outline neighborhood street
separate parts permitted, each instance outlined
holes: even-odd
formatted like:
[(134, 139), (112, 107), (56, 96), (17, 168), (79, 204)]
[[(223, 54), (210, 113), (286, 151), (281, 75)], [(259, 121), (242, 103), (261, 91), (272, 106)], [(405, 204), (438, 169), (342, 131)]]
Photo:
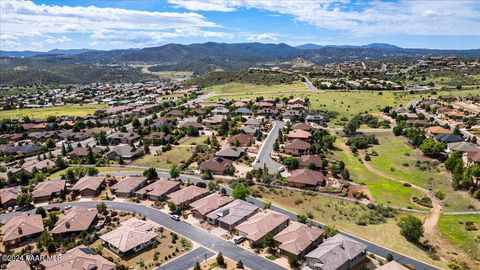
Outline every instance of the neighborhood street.
[(279, 130), (283, 128), (286, 124), (282, 121), (278, 121), (273, 121), (274, 124), (263, 144), (252, 166), (255, 169), (264, 168), (264, 163), (270, 174), (275, 173), (281, 171), (284, 166), (276, 162), (271, 159), (271, 154), (273, 150), (273, 146), (275, 142), (278, 137)]
[(170, 270), (187, 269), (191, 269), (195, 266), (196, 262), (201, 262), (209, 258), (215, 254), (213, 252), (203, 247), (199, 247), (171, 261), (170, 261), (163, 265), (157, 268), (157, 270)]

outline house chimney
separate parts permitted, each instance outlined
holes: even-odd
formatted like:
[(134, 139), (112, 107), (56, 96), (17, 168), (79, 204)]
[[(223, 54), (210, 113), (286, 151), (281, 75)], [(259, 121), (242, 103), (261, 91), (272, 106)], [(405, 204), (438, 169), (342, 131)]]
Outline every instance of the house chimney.
[(23, 235), (23, 231), (21, 227), (18, 227), (18, 233), (19, 235)]

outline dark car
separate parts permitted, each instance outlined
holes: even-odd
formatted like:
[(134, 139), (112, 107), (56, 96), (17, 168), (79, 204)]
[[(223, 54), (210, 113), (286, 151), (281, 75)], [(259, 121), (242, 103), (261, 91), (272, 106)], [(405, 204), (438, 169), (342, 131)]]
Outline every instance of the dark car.
[(207, 184), (203, 182), (198, 182), (197, 181), (196, 186), (202, 188), (206, 188), (207, 186)]
[(60, 208), (55, 206), (56, 207), (52, 207), (48, 209), (48, 212), (51, 212), (60, 211)]

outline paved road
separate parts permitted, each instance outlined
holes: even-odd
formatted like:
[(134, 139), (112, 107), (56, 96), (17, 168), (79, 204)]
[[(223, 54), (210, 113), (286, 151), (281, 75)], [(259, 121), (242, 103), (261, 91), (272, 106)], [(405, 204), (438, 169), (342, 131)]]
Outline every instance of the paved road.
[[(212, 235), (205, 231), (182, 221), (178, 222), (171, 219), (169, 215), (152, 208), (137, 204), (111, 201), (104, 201), (108, 208), (112, 209), (137, 213), (183, 236), (194, 241), (207, 248), (216, 252), (221, 252), (227, 257), (231, 259), (235, 262), (242, 260), (245, 266), (253, 270), (261, 270), (265, 269), (274, 270), (281, 270), (286, 269), (269, 260), (238, 246), (233, 243)], [(82, 205), (89, 208), (95, 208), (99, 201), (90, 201), (86, 202), (70, 202), (59, 204), (53, 204), (50, 206), (58, 206), (62, 209), (69, 205)], [(0, 215), (0, 221), (11, 215), (18, 215), (20, 212), (14, 212)]]
[(306, 76), (302, 77), (305, 78), (305, 83), (307, 87), (310, 90), (308, 91), (317, 92), (319, 91), (311, 82)]
[(255, 160), (251, 166), (256, 169), (263, 168), (265, 164), (270, 174), (271, 173), (275, 173), (285, 169), (282, 164), (276, 162), (271, 159), (271, 154), (273, 150), (273, 146), (275, 142), (278, 137), (278, 133), (280, 129), (282, 129), (286, 124), (282, 121), (273, 121), (274, 124), (263, 144)]
[(165, 264), (157, 268), (157, 270), (168, 270), (191, 269), (195, 266), (196, 262), (201, 262), (209, 258), (215, 254), (213, 252), (203, 247), (199, 247), (185, 254), (180, 257)]

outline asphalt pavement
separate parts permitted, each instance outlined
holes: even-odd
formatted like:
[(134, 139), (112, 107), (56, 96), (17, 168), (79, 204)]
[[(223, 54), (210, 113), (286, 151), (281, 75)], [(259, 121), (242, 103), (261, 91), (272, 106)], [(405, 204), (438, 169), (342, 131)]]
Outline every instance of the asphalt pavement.
[(169, 262), (157, 268), (157, 270), (168, 270), (191, 269), (195, 266), (196, 262), (200, 263), (214, 255), (215, 253), (203, 247), (199, 247)]
[(271, 174), (281, 171), (285, 167), (281, 164), (272, 160), (271, 158), (271, 154), (273, 150), (273, 146), (275, 142), (278, 137), (278, 133), (280, 129), (282, 129), (286, 124), (282, 121), (275, 120), (277, 121), (273, 121), (273, 126), (262, 145), (261, 149), (252, 165), (253, 169), (257, 169), (266, 167)]

